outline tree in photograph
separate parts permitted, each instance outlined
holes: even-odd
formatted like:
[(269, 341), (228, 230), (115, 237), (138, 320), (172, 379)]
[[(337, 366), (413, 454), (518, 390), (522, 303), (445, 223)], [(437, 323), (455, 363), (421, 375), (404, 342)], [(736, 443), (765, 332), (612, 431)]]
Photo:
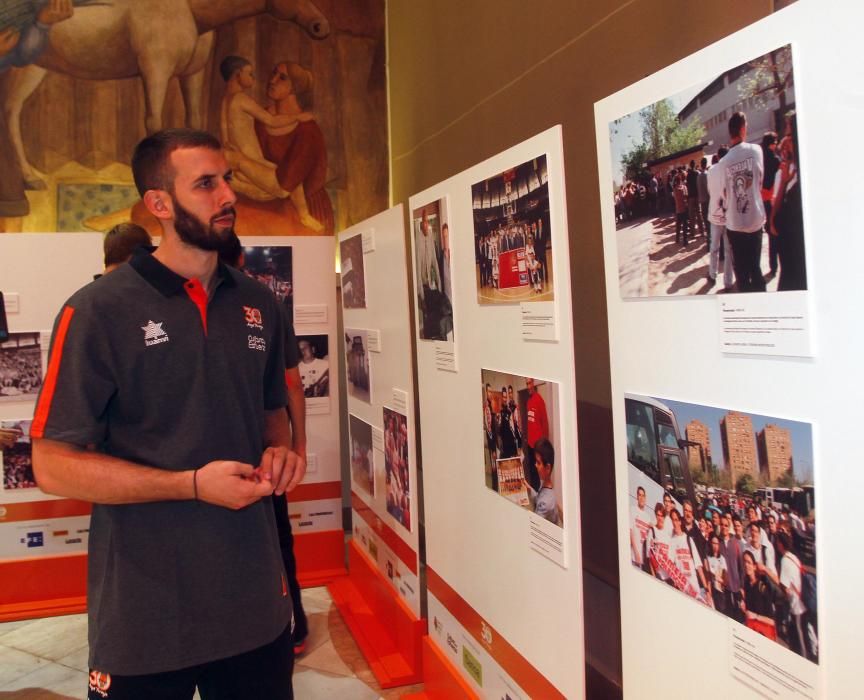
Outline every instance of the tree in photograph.
[[(794, 83), (791, 45), (786, 45), (769, 52), (749, 63), (751, 71), (742, 78), (738, 87), (739, 95), (742, 101), (754, 97), (754, 105), (756, 109), (764, 111), (769, 109), (775, 97), (779, 106), (776, 114), (781, 119), (785, 117), (787, 110), (787, 90), (793, 87)], [(781, 123), (775, 125), (775, 131), (781, 132)]]
[(796, 487), (797, 483), (791, 468), (782, 473), (776, 480), (776, 486), (786, 488), (791, 488)]
[(743, 474), (738, 480), (735, 487), (736, 492), (751, 496), (755, 493), (757, 486), (756, 482), (752, 475), (748, 474)]
[(667, 156), (700, 144), (705, 134), (705, 129), (698, 114), (694, 114), (686, 124), (682, 124), (669, 99), (664, 99), (642, 109), (640, 115), (642, 126), (642, 143), (636, 145), (621, 157), (627, 179), (634, 179), (645, 170), (644, 165), (647, 161)]

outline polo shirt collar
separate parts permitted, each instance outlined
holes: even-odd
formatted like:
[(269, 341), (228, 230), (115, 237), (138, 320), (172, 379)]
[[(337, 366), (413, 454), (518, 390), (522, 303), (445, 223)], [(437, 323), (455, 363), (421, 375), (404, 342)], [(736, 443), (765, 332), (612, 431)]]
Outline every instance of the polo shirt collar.
[[(134, 252), (129, 264), (140, 276), (165, 297), (169, 297), (182, 292), (185, 293), (184, 285), (188, 280), (168, 268), (151, 254), (157, 249), (153, 247), (140, 247)], [(220, 261), (217, 266), (216, 275), (216, 284), (214, 289), (224, 284), (228, 287), (236, 287), (236, 282), (227, 266)]]

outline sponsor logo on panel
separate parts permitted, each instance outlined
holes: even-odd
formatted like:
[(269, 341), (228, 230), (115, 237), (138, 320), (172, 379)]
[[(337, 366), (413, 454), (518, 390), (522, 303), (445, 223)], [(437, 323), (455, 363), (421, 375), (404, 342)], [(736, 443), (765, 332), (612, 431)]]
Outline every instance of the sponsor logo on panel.
[(462, 650), (462, 656), (463, 666), (474, 681), (482, 688), (483, 687), (482, 676), (482, 665), (476, 657), (471, 653), (467, 647), (463, 645)]
[(35, 532), (27, 532), (25, 538), (20, 541), (24, 544), (29, 548), (41, 547), (44, 546), (44, 535), (42, 531), (37, 531)]

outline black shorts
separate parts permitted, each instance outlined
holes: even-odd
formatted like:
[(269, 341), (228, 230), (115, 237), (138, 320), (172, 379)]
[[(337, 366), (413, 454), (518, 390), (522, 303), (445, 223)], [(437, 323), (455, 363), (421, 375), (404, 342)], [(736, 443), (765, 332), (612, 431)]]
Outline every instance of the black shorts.
[(88, 700), (192, 700), (197, 685), (202, 700), (293, 700), (292, 678), (294, 657), (290, 625), (277, 639), (266, 645), (239, 655), (175, 671), (135, 676), (115, 676), (91, 669), (88, 687)]

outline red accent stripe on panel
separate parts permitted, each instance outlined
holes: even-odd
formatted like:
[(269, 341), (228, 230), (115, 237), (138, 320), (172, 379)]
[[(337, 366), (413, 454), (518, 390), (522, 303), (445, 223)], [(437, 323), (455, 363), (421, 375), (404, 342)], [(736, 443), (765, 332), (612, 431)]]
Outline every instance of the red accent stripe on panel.
[(90, 515), (92, 511), (92, 504), (86, 502), (68, 499), (61, 500), (49, 500), (18, 503), (5, 503), (0, 510), (0, 523), (18, 522), (22, 521), (52, 519), (59, 518)]
[(388, 525), (360, 498), (352, 491), (351, 498), (353, 510), (381, 537), (384, 542), (399, 558), (409, 569), (413, 574), (417, 575), (418, 571), (417, 555), (411, 547)]
[[(448, 584), (427, 564), (426, 568), (428, 589), (472, 636), (530, 697), (551, 700), (566, 697), (558, 690), (487, 622)], [(491, 642), (484, 641), (483, 626), (488, 629), (487, 638), (491, 635)]]
[(31, 425), (31, 437), (40, 438), (44, 436), (44, 431), (56, 387), (57, 377), (62, 359), (64, 345), (71, 320), (75, 312), (74, 308), (70, 306), (65, 306), (62, 312), (54, 341), (42, 390), (34, 415), (34, 419)]
[(189, 297), (197, 307), (202, 321), (202, 325), (205, 335), (207, 334), (207, 310), (208, 296), (206, 291), (200, 281), (196, 278), (192, 278), (184, 283), (184, 288)]
[(331, 482), (307, 483), (300, 484), (288, 494), (288, 499), (289, 503), (310, 501), (328, 499), (341, 499), (342, 481), (333, 481)]

